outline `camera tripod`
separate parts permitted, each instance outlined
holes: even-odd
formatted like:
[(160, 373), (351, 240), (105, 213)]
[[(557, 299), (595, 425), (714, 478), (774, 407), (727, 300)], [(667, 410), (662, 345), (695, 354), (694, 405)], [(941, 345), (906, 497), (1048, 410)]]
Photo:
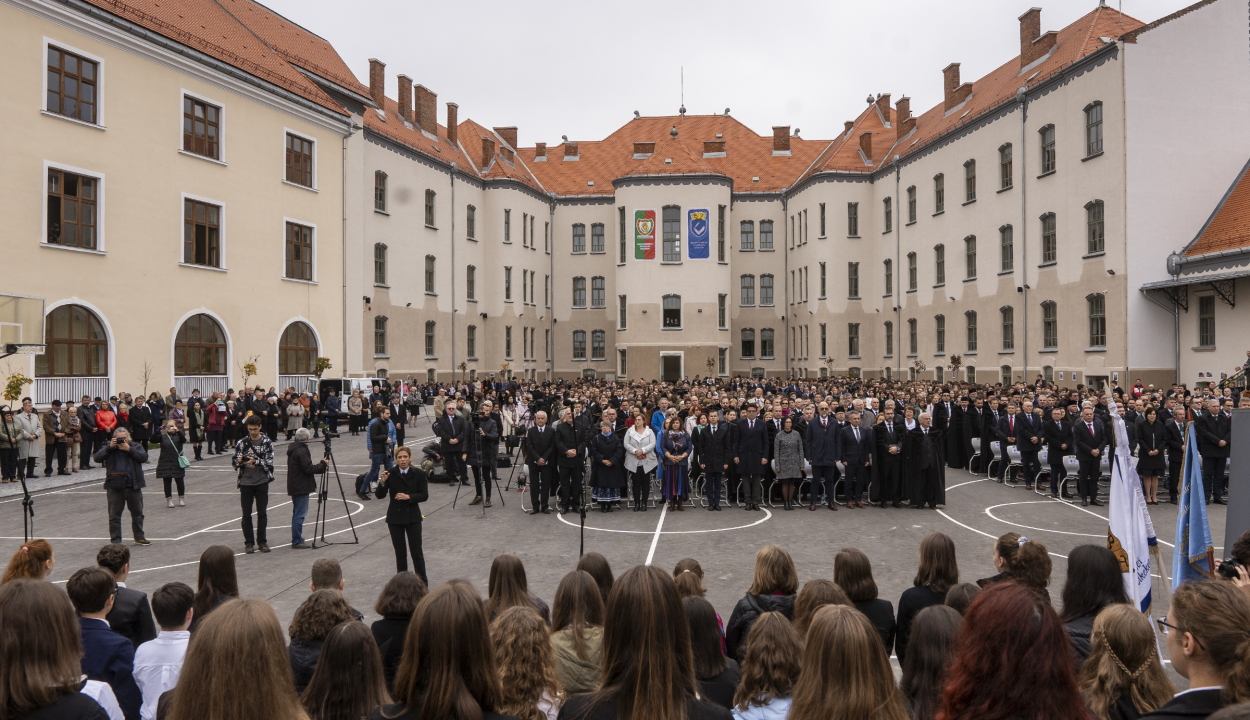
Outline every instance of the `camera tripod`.
[(318, 547), (318, 537), (322, 546), (341, 544), (358, 544), (359, 542), (351, 512), (342, 486), (341, 479), (333, 453), (331, 443), (331, 438), (327, 436), (323, 441), (325, 456), (330, 462), (338, 487), (345, 511), (353, 537), (353, 541), (329, 541), (325, 539), (326, 516), (329, 503), (328, 499), (329, 489), (328, 483), (329, 471), (321, 473), (317, 497), (317, 507), (315, 513), (313, 530), (311, 534), (313, 548)]

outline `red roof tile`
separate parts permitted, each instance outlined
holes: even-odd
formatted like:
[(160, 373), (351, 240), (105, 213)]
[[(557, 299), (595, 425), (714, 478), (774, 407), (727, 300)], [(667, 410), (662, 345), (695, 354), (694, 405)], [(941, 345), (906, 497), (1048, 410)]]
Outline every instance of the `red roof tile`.
[(1237, 179), (1208, 222), (1195, 239), (1183, 252), (1184, 256), (1189, 257), (1228, 250), (1241, 249), (1250, 247), (1250, 164), (1248, 164)]

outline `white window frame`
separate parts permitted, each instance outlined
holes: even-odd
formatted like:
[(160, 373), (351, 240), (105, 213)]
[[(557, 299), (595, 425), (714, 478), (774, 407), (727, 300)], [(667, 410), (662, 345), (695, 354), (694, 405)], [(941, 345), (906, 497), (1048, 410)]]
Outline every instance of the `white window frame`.
[[(204, 161), (224, 165), (228, 165), (226, 158), (225, 126), (226, 122), (226, 108), (225, 103), (210, 98), (201, 93), (182, 88), (178, 100), (177, 115), (177, 153)], [(183, 115), (182, 102), (184, 97), (189, 97), (214, 106), (219, 109), (218, 134), (218, 140), (219, 158), (211, 158), (184, 150), (182, 146), (183, 131), (182, 126)], [(45, 86), (47, 81), (45, 71)]]
[[(281, 159), (280, 166), (281, 170), (280, 177), (283, 184), (311, 192), (319, 192), (319, 184), (318, 180), (319, 166), (318, 154), (319, 150), (317, 139), (307, 133), (284, 127), (282, 131), (281, 144), (282, 151), (280, 155)], [(289, 134), (308, 141), (312, 144), (312, 186), (306, 186), (291, 182), (286, 179), (285, 150), (286, 138)]]
[[(105, 175), (101, 173), (76, 167), (63, 163), (44, 160), (42, 173), (39, 179), (40, 184), (38, 190), (41, 201), (41, 213), (39, 245), (53, 249), (94, 254), (106, 254), (105, 235)], [(48, 243), (47, 211), (48, 195), (48, 174), (51, 169), (87, 176), (97, 180), (96, 215), (96, 249), (87, 249)], [(182, 246), (180, 237), (178, 245), (180, 260)]]
[[(286, 281), (317, 285), (318, 280), (319, 261), (318, 263), (319, 250), (318, 246), (319, 236), (318, 227), (316, 223), (285, 216), (282, 220), (282, 241), (279, 254), (280, 262), (280, 277)], [(287, 222), (312, 228), (312, 258), (311, 262), (312, 272), (312, 280), (307, 280), (285, 277), (285, 258), (286, 226)]]
[[(176, 256), (177, 264), (182, 267), (217, 272), (228, 272), (227, 256), (227, 204), (223, 201), (184, 192), (180, 194), (179, 207), (179, 221), (177, 229)], [(219, 243), (220, 267), (214, 267), (187, 263), (183, 262), (183, 252), (185, 217), (185, 200), (191, 200), (216, 205), (220, 208), (219, 217)]]
[[(104, 58), (80, 49), (72, 45), (44, 36), (42, 41), (39, 65), (41, 72), (41, 92), (39, 104), (41, 114), (87, 127), (106, 130), (105, 116), (105, 62)], [(65, 116), (47, 109), (47, 53), (50, 45), (97, 63), (96, 92), (96, 123), (89, 123), (78, 119)], [(181, 127), (181, 114), (179, 114), (179, 127)]]

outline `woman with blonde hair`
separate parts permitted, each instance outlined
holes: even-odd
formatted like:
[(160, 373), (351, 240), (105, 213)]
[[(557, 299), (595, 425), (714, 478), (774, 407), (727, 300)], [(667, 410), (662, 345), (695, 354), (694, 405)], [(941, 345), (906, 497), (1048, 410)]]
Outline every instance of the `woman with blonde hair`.
[(798, 590), (798, 576), (791, 556), (785, 549), (773, 544), (759, 550), (756, 555), (753, 581), (745, 596), (736, 604), (728, 622), (726, 636), (728, 655), (741, 661), (745, 655), (747, 635), (751, 626), (763, 613), (772, 611), (779, 612), (789, 619), (793, 614), (795, 596)]
[(555, 653), (555, 659), (561, 683), (569, 695), (597, 690), (602, 675), (601, 662), (604, 607), (598, 587), (590, 573), (576, 569), (562, 578), (554, 598), (550, 641)]
[(52, 545), (45, 539), (35, 539), (26, 542), (13, 554), (0, 580), (0, 584), (7, 583), (13, 580), (22, 578), (37, 579), (45, 579), (51, 572), (55, 565), (55, 558)]
[(786, 717), (792, 702), (791, 694), (800, 673), (800, 666), (804, 645), (803, 639), (788, 619), (776, 612), (767, 612), (760, 616), (748, 635), (746, 654), (740, 670), (741, 677), (734, 699), (733, 713), (735, 720), (778, 720)]
[[(284, 647), (282, 630), (272, 607), (260, 598), (225, 603), (204, 619), (187, 651), (178, 682), (169, 701), (166, 720), (309, 720), (293, 687), (290, 665)], [(246, 692), (245, 688), (256, 688), (256, 692)]]
[(1091, 641), (1091, 651), (1082, 668), (1079, 680), (1081, 695), (1098, 720), (1133, 720), (1164, 705), (1174, 692), (1174, 686), (1165, 672), (1157, 652), (1156, 637), (1148, 617), (1127, 604), (1109, 605), (1095, 617)]
[(810, 626), (811, 621), (817, 610), (826, 605), (842, 605), (854, 607), (847, 595), (838, 584), (828, 579), (818, 578), (805, 583), (796, 598), (793, 614), (794, 619), (793, 624), (800, 637), (805, 637)]
[(556, 666), (555, 653), (550, 640), (546, 623), (534, 608), (517, 606), (508, 609), (499, 614), (491, 624), (490, 629), (502, 692), (499, 710), (523, 720), (556, 720), (564, 696)]
[(802, 670), (794, 687), (788, 720), (909, 720), (900, 692), (895, 684), (893, 672), (876, 629), (864, 615), (854, 608), (831, 604), (818, 610), (809, 629), (801, 662)]

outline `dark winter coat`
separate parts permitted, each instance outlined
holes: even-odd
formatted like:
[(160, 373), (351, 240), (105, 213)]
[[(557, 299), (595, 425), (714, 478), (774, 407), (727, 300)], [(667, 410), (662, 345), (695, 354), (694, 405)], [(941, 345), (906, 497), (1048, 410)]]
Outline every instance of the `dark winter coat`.
[(163, 432), (158, 435), (160, 446), (160, 453), (156, 468), (156, 478), (185, 478), (185, 469), (179, 465), (178, 458), (181, 454), (185, 441), (183, 433), (177, 432), (171, 435)]
[(765, 612), (781, 612), (787, 619), (792, 619), (796, 595), (747, 594), (735, 605), (726, 627), (726, 655), (741, 662), (745, 654), (748, 634), (755, 621)]
[(288, 471), (287, 476), (287, 495), (293, 496), (309, 495), (317, 491), (317, 480), (315, 475), (326, 472), (327, 466), (325, 459), (315, 464), (311, 460), (311, 452), (307, 442), (295, 442), (287, 446)]

